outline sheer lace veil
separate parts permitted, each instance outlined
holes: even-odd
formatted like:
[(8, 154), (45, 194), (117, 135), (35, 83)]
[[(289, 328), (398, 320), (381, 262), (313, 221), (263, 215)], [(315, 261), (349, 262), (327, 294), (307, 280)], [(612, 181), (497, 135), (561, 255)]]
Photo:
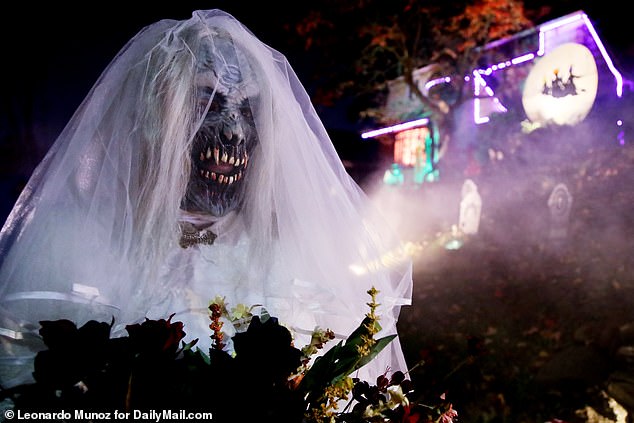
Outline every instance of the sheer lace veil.
[[(80, 324), (90, 319), (110, 321), (113, 317), (119, 326), (145, 319), (150, 309), (169, 316), (170, 299), (188, 283), (187, 272), (175, 273), (168, 270), (175, 257), (200, 254), (196, 248), (184, 249), (179, 246), (181, 205), (192, 167), (191, 150), (193, 139), (218, 90), (210, 86), (209, 102), (201, 105), (197, 98), (201, 68), (209, 59), (237, 66), (248, 83), (250, 112), (254, 118), (258, 141), (250, 158), (243, 201), (227, 231), (243, 231), (248, 237), (245, 249), (251, 280), (235, 282), (282, 321), (311, 313), (312, 323), (344, 335), (358, 325), (368, 311), (366, 292), (372, 287), (378, 288), (379, 315), (384, 334), (395, 333), (400, 306), (411, 302), (411, 264), (394, 234), (346, 171), (307, 94), (285, 57), (259, 40), (237, 20), (220, 10), (196, 11), (189, 20), (164, 20), (148, 26), (131, 39), (108, 65), (30, 179), (5, 224), (0, 235), (0, 328), (3, 369), (25, 362), (34, 352), (33, 343), (41, 320), (67, 318)], [(382, 372), (386, 366), (405, 368), (397, 338), (385, 353)], [(23, 381), (23, 376), (2, 369), (0, 383), (6, 386)], [(234, 265), (228, 257), (219, 267)]]

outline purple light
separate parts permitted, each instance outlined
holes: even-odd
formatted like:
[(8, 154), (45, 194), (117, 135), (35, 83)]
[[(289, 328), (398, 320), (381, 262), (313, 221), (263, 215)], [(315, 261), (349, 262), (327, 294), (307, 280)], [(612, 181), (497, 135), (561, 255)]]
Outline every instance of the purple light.
[(511, 60), (511, 64), (514, 65), (520, 64), (531, 60), (534, 59), (535, 55), (534, 53), (530, 53), (514, 58)]
[(540, 31), (539, 34), (539, 47), (537, 52), (536, 53), (537, 56), (543, 56), (545, 52), (544, 50), (545, 42), (545, 33), (544, 31)]
[(451, 79), (450, 77), (440, 77), (442, 78), (437, 78), (429, 81), (425, 84), (425, 88), (428, 90), (434, 86), (443, 83), (448, 83), (452, 80)]
[(429, 123), (429, 119), (425, 118), (415, 120), (395, 125), (375, 130), (367, 132), (361, 134), (361, 137), (364, 139), (370, 138), (389, 133), (391, 133), (413, 128), (427, 125)]
[[(586, 15), (580, 12), (578, 12), (573, 15), (562, 18), (539, 27), (539, 47), (537, 53), (527, 53), (511, 59), (510, 61), (507, 60), (491, 66), (485, 69), (479, 69), (473, 72), (474, 78), (479, 79), (479, 83), (474, 81), (474, 93), (476, 97), (474, 104), (474, 122), (478, 124), (487, 123), (490, 119), (486, 116), (480, 116), (481, 108), (479, 96), (482, 86), (489, 96), (494, 97), (494, 92), (486, 83), (480, 75), (491, 75), (494, 71), (520, 64), (533, 60), (537, 56), (542, 56), (545, 51), (545, 33), (571, 23), (581, 20)], [(501, 108), (501, 111), (506, 111), (506, 108), (496, 99)]]
[[(618, 98), (622, 97), (623, 87), (623, 78), (616, 68), (615, 68), (611, 59), (588, 17), (585, 13), (580, 11), (573, 14), (539, 26), (539, 45), (537, 53), (528, 53), (514, 58), (510, 61), (512, 65), (517, 65), (532, 60), (537, 56), (544, 56), (546, 49), (546, 33), (550, 31), (555, 30), (563, 26), (582, 21), (590, 33), (608, 67), (615, 78), (616, 82), (616, 93)], [(488, 95), (494, 96), (493, 91), (480, 76), (481, 74), (490, 75), (495, 71), (507, 67), (508, 61), (496, 64), (486, 69), (479, 69), (473, 73), (477, 78), (481, 79), (481, 83), (474, 83), (474, 93), (477, 97), (480, 92), (480, 84), (484, 87)], [(479, 99), (476, 98), (474, 108), (474, 122), (477, 124), (488, 122), (489, 118), (480, 116), (480, 108)]]
[(474, 122), (477, 124), (481, 124), (486, 123), (490, 120), (488, 116), (481, 116), (481, 99), (479, 98), (481, 90), (482, 86), (489, 97), (493, 97), (493, 100), (497, 107), (499, 112), (507, 112), (508, 110), (498, 99), (494, 97), (494, 93), (492, 89), (487, 85), (485, 81), (480, 74), (484, 73), (480, 70), (477, 71), (473, 71), (474, 79), (474, 95), (475, 95), (473, 112), (474, 116)]
[(610, 70), (614, 76), (616, 80), (616, 92), (618, 98), (622, 97), (623, 87), (623, 79), (621, 74), (617, 70), (614, 66), (613, 63), (600, 39), (593, 26), (586, 14), (583, 14), (582, 16), (585, 23), (595, 42), (599, 48), (604, 59)]
[(586, 14), (582, 13), (584, 12), (579, 11), (567, 16), (561, 17), (550, 22), (543, 24), (539, 26), (540, 31), (549, 31), (560, 27), (576, 21), (583, 18), (581, 17)]
[(623, 80), (622, 76), (615, 67), (609, 55), (595, 29), (587, 15), (580, 11), (572, 15), (564, 17), (549, 23), (539, 26), (539, 48), (537, 54), (538, 56), (542, 56), (545, 52), (546, 48), (545, 43), (545, 34), (550, 31), (554, 30), (566, 25), (582, 20), (586, 27), (590, 33), (609, 69), (615, 78), (616, 82), (616, 93), (618, 98), (622, 97), (623, 87)]
[(480, 87), (489, 88), (484, 80), (477, 71), (473, 71), (474, 79), (474, 92), (475, 96), (473, 113), (474, 121), (477, 124), (487, 123), (489, 121), (489, 117), (487, 116), (484, 117), (480, 116), (480, 111), (481, 105), (480, 100), (478, 97), (480, 94)]
[[(490, 75), (495, 71), (508, 67), (526, 62), (533, 59), (536, 55), (533, 53), (528, 53), (509, 60), (504, 61), (490, 67), (486, 69), (478, 69), (477, 71), (479, 74)], [(438, 83), (443, 82), (438, 79), (433, 81), (438, 81)]]
[(539, 56), (543, 56), (545, 53), (545, 33), (577, 21), (581, 19), (585, 15), (581, 12), (575, 12), (574, 14), (560, 18), (545, 24), (539, 26), (540, 33), (539, 34), (539, 48), (536, 54)]

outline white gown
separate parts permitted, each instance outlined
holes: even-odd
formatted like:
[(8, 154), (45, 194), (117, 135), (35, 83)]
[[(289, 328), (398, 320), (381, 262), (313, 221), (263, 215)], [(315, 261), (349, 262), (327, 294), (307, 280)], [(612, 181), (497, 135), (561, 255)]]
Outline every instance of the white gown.
[[(260, 305), (294, 331), (298, 341), (318, 325), (345, 337), (361, 322), (368, 311), (369, 288), (379, 289), (381, 335), (395, 334), (400, 306), (410, 304), (412, 284), (411, 263), (389, 226), (345, 170), (307, 94), (285, 57), (259, 40), (231, 16), (219, 10), (196, 11), (187, 21), (163, 20), (140, 30), (109, 64), (29, 180), (0, 233), (0, 385), (7, 387), (30, 380), (32, 356), (44, 346), (38, 340), (39, 321), (67, 318), (81, 325), (87, 320), (114, 321), (113, 336), (125, 334), (125, 325), (176, 313), (174, 320), (184, 321), (188, 340), (197, 338), (203, 351), (210, 343), (206, 306), (219, 294), (230, 304)], [(202, 124), (201, 109), (191, 100), (199, 86), (198, 73), (212, 54), (217, 63), (222, 63), (226, 33), (238, 53), (234, 60), (249, 84), (250, 107), (259, 140), (249, 160), (249, 171), (242, 206), (211, 225), (217, 237), (212, 245), (179, 246), (179, 221), (188, 219), (181, 209), (192, 162), (190, 155), (192, 139)], [(397, 337), (365, 371), (374, 377), (387, 369), (407, 370)], [(212, 86), (209, 103), (218, 90)]]

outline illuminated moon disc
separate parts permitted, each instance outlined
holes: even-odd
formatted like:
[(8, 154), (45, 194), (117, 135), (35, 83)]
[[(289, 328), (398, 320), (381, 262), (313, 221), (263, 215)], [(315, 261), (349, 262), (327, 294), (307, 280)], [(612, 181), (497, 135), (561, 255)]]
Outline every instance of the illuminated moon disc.
[(582, 121), (587, 115), (591, 109), (596, 96), (598, 84), (598, 75), (596, 63), (589, 49), (581, 44), (573, 43), (567, 43), (559, 46), (538, 60), (526, 79), (522, 102), (526, 114), (530, 121), (544, 125), (552, 124), (563, 125), (574, 125)]

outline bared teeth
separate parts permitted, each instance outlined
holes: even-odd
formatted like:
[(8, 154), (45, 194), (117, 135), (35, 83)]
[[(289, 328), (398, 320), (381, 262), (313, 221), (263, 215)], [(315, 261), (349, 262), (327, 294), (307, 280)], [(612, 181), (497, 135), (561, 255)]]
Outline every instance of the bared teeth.
[(231, 175), (226, 175), (207, 170), (201, 169), (199, 172), (201, 177), (213, 180), (211, 181), (216, 181), (221, 184), (231, 185), (235, 182), (240, 181), (243, 177), (243, 172), (241, 169), (238, 173)]
[(248, 163), (249, 155), (244, 151), (240, 152), (234, 151), (230, 157), (228, 152), (222, 152), (220, 147), (212, 147), (210, 146), (201, 152), (199, 157), (201, 162), (213, 158), (217, 165), (231, 165), (236, 170), (233, 172), (227, 172), (231, 174), (218, 173), (210, 170), (202, 169), (199, 170), (200, 177), (221, 184), (230, 185), (241, 180), (244, 175), (244, 171)]

